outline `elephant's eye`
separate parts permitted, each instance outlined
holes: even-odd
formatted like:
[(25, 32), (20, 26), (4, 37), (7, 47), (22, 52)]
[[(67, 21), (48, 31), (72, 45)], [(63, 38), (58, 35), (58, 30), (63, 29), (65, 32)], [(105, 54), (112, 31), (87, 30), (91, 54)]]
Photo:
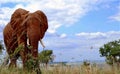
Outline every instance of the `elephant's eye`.
[(40, 24), (40, 28), (41, 27), (44, 25)]

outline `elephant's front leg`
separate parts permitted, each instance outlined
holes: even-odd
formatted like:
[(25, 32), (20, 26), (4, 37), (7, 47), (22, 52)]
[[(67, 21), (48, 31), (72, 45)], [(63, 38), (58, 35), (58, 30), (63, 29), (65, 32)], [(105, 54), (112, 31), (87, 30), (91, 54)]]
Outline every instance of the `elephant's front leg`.
[(32, 48), (31, 47), (31, 52), (33, 59), (37, 60), (38, 58), (38, 41), (30, 41), (30, 44)]
[(16, 55), (11, 57), (10, 58), (10, 62), (9, 66), (10, 68), (15, 67), (17, 67), (17, 64), (16, 64), (18, 57), (19, 59), (19, 54)]
[(16, 64), (16, 60), (18, 60), (14, 58), (10, 58), (10, 61), (9, 68), (12, 68), (18, 66)]
[(35, 71), (36, 69), (37, 74), (41, 74), (40, 67), (39, 66), (38, 53), (38, 40), (35, 41), (35, 39), (32, 41), (30, 41), (30, 45), (32, 46), (31, 53), (34, 61), (35, 61), (34, 65)]
[(22, 46), (22, 50), (21, 48), (19, 53), (21, 57), (23, 64), (24, 69), (26, 67), (26, 63), (28, 59), (27, 57), (28, 53), (27, 46), (27, 41), (26, 43), (27, 40), (26, 35), (22, 35), (21, 38), (19, 34), (18, 37), (18, 48), (20, 45), (20, 49)]

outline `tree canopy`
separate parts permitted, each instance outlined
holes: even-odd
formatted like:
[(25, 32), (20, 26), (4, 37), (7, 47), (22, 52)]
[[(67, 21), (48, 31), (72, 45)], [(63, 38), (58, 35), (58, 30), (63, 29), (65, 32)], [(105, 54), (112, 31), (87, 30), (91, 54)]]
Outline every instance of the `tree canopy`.
[(118, 63), (119, 62), (120, 64), (120, 39), (118, 40), (112, 41), (105, 44), (101, 47), (100, 48), (99, 52), (100, 52), (101, 55), (99, 56), (104, 57), (106, 58), (106, 62), (109, 64)]
[(43, 50), (43, 51), (39, 53), (39, 59), (41, 63), (46, 63), (46, 65), (49, 61), (53, 61), (53, 51), (51, 50)]

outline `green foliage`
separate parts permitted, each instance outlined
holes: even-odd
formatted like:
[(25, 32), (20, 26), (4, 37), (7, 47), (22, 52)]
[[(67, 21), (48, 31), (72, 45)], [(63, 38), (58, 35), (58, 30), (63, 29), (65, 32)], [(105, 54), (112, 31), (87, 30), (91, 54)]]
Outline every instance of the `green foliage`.
[(25, 63), (26, 70), (29, 72), (36, 72), (37, 74), (41, 74), (41, 71), (39, 67), (39, 61), (36, 57), (36, 59), (31, 55), (33, 54), (29, 54), (27, 55), (28, 59)]
[(32, 56), (33, 55), (29, 54), (28, 55), (29, 58), (25, 64), (28, 71), (32, 71), (35, 67), (35, 61)]
[(22, 44), (20, 45), (15, 49), (14, 54), (13, 52), (10, 56), (12, 57), (19, 53), (21, 51), (19, 50), (24, 50), (24, 48)]
[(89, 66), (90, 64), (91, 63), (87, 60), (83, 61), (83, 63), (84, 66)]
[(39, 68), (40, 67), (37, 67), (39, 63), (40, 61), (40, 63), (44, 63), (47, 64), (48, 62), (53, 60), (53, 57), (51, 57), (53, 53), (52, 50), (43, 50), (40, 54), (39, 52), (38, 58), (35, 60), (31, 54), (29, 54), (27, 55), (29, 59), (27, 61), (25, 64), (28, 70), (28, 71), (32, 71), (34, 68), (35, 70)]
[(51, 50), (44, 50), (40, 53), (39, 54), (39, 61), (42, 63), (46, 63), (47, 65), (48, 62), (53, 60), (53, 58), (51, 57), (53, 53), (53, 51)]
[[(49, 69), (43, 68), (41, 68), (42, 73), (40, 74), (120, 74), (120, 69), (116, 68), (114, 69), (107, 65), (102, 64), (102, 68), (101, 66), (96, 66), (98, 67), (94, 66), (91, 65), (91, 67), (87, 67), (79, 65), (71, 66), (60, 66), (62, 65), (59, 66), (49, 67)], [(10, 70), (7, 68), (1, 68), (0, 66), (0, 74), (37, 74), (35, 71), (29, 72), (21, 68), (17, 68), (11, 69)]]
[(106, 57), (106, 62), (109, 64), (113, 64), (114, 61), (114, 63), (119, 62), (120, 64), (120, 40), (117, 41), (116, 39), (115, 41), (109, 42), (106, 44), (105, 43), (103, 47), (102, 48), (101, 46), (99, 51), (101, 55), (99, 56), (103, 57)]
[(2, 40), (0, 40), (0, 52), (1, 54), (3, 49), (4, 51), (4, 47), (2, 43)]

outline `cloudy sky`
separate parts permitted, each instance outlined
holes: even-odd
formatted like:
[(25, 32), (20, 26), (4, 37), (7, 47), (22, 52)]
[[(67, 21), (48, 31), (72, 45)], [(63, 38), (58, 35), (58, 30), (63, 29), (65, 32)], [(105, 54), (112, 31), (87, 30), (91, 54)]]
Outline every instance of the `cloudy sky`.
[[(100, 57), (99, 50), (100, 47), (104, 44), (110, 41), (116, 40), (120, 39), (120, 0), (0, 0), (0, 39), (3, 39), (3, 34), (2, 36), (3, 29), (5, 26), (9, 21), (12, 13), (18, 8), (23, 8), (30, 11), (31, 12), (33, 12), (37, 10), (41, 10), (46, 14), (48, 18), (49, 28), (43, 40), (45, 44), (46, 48), (44, 49), (48, 49), (53, 50), (54, 54), (56, 55), (55, 60), (56, 61), (74, 61), (93, 60), (104, 60), (104, 58)], [(39, 49), (41, 52), (42, 48), (41, 45), (39, 45)]]

